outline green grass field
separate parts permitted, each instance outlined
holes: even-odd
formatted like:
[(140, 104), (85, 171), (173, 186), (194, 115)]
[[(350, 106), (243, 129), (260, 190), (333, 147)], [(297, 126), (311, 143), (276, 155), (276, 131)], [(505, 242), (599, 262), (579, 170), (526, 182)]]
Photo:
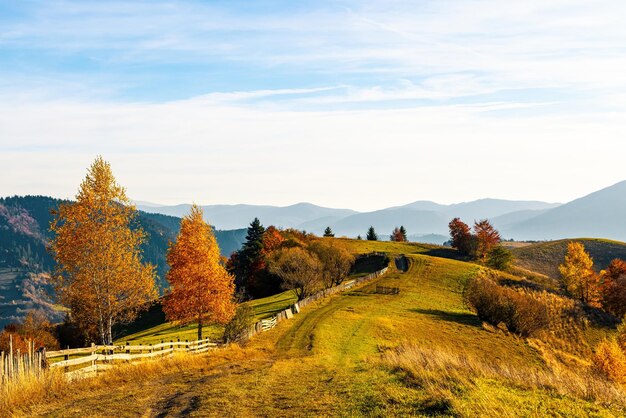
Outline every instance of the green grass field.
[[(255, 337), (243, 348), (235, 346), (212, 352), (201, 361), (141, 380), (122, 380), (114, 385), (73, 394), (29, 410), (47, 416), (179, 416), (294, 416), (569, 416), (623, 416), (623, 403), (609, 403), (594, 398), (591, 392), (580, 392), (576, 387), (584, 387), (584, 381), (558, 378), (549, 371), (545, 359), (533, 345), (517, 336), (484, 328), (476, 316), (463, 305), (462, 285), (480, 269), (474, 264), (425, 255), (431, 248), (409, 244), (353, 242), (358, 251), (368, 252), (373, 250), (407, 254), (410, 264), (409, 272), (403, 273), (391, 268), (390, 273), (360, 288), (340, 294), (304, 309), (302, 313), (271, 330)], [(376, 285), (400, 287), (399, 295), (375, 294)], [(278, 296), (259, 307), (267, 312), (286, 301)]]

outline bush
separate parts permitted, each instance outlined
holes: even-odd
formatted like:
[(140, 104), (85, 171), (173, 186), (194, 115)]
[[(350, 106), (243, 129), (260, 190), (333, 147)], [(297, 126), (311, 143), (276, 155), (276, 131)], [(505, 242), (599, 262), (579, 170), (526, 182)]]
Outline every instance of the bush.
[(596, 348), (593, 358), (593, 363), (596, 370), (610, 380), (619, 383), (626, 383), (626, 356), (615, 339), (603, 340)]
[(480, 319), (497, 326), (501, 323), (505, 324), (508, 330), (523, 336), (530, 336), (549, 326), (548, 306), (531, 292), (526, 290), (507, 288), (499, 285), (489, 278), (479, 276), (469, 281), (464, 292), (464, 296), (468, 305), (474, 309)]
[(254, 316), (253, 308), (248, 304), (239, 304), (235, 314), (231, 321), (227, 323), (224, 330), (223, 339), (224, 343), (239, 342), (246, 338), (246, 333), (253, 323), (253, 314)]
[(497, 270), (506, 271), (510, 268), (513, 258), (512, 252), (501, 246), (496, 246), (490, 250), (487, 254), (486, 260), (485, 264), (489, 267)]

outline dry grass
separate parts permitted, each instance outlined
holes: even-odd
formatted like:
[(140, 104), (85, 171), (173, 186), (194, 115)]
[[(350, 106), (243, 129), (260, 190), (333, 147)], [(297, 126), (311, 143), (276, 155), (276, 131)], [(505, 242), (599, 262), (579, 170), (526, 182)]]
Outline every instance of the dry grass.
[[(145, 361), (136, 363), (124, 363), (91, 377), (71, 380), (58, 370), (49, 370), (39, 377), (34, 376), (5, 384), (0, 385), (0, 416), (4, 417), (15, 416), (31, 416), (33, 406), (43, 403), (47, 403), (61, 400), (70, 395), (79, 392), (86, 393), (134, 381), (139, 382), (144, 381), (154, 376), (168, 372), (185, 370), (199, 367), (207, 363), (207, 354), (196, 355), (182, 352), (175, 353), (172, 357)], [(237, 347), (229, 347), (229, 351), (236, 351)]]
[[(529, 392), (535, 391), (544, 392), (553, 397), (558, 396), (582, 399), (620, 410), (626, 408), (626, 395), (622, 387), (590, 373), (588, 368), (567, 368), (560, 366), (556, 369), (513, 366), (509, 363), (501, 360), (479, 358), (470, 354), (458, 351), (454, 353), (437, 348), (426, 348), (415, 345), (404, 345), (383, 355), (383, 363), (394, 370), (404, 372), (409, 384), (425, 389), (429, 394), (433, 413), (446, 413), (466, 411), (467, 405), (463, 395), (474, 390), (479, 393), (482, 382), (495, 380), (503, 392), (513, 389), (519, 389)], [(517, 416), (519, 412), (512, 408), (507, 409), (506, 404), (486, 396), (482, 401), (474, 396), (472, 410), (491, 416), (497, 412), (505, 416)]]

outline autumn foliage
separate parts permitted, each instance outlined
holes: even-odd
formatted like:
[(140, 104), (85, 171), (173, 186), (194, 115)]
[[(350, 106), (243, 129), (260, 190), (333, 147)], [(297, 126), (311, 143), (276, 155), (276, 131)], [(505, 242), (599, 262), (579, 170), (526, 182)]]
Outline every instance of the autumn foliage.
[(568, 248), (564, 263), (559, 266), (559, 270), (561, 274), (566, 288), (569, 294), (582, 302), (595, 306), (600, 306), (600, 302), (601, 298), (599, 277), (593, 269), (593, 261), (585, 249), (584, 244), (577, 242), (569, 242)]
[(113, 324), (133, 320), (139, 310), (156, 297), (154, 266), (142, 262), (140, 246), (146, 240), (142, 228), (132, 227), (136, 212), (124, 190), (115, 180), (109, 164), (99, 156), (91, 166), (85, 179), (81, 184), (75, 202), (60, 205), (50, 228), (55, 235), (50, 246), (57, 263), (57, 271), (54, 277), (57, 293), (62, 303), (70, 309), (72, 320), (93, 339), (98, 338), (105, 345), (113, 342), (112, 330)]
[(167, 277), (171, 287), (164, 301), (163, 306), (167, 319), (171, 321), (179, 321), (184, 323), (197, 322), (198, 326), (198, 339), (202, 339), (202, 325), (207, 322), (227, 323), (235, 313), (234, 292), (234, 279), (220, 262), (220, 252), (211, 227), (204, 221), (202, 210), (197, 206), (193, 204), (190, 214), (182, 217), (180, 231), (175, 243), (171, 243), (167, 255), (167, 260), (170, 267)]
[(460, 218), (455, 218), (450, 221), (449, 226), (451, 241), (451, 246), (455, 248), (465, 255), (469, 255), (473, 254), (475, 245), (474, 244), (475, 240), (468, 225), (460, 220)]
[(492, 226), (488, 220), (484, 219), (474, 223), (474, 231), (477, 242), (477, 256), (482, 260), (484, 260), (489, 252), (500, 243), (501, 237), (498, 231)]
[(408, 241), (406, 232), (405, 228), (402, 226), (400, 227), (395, 227), (390, 236), (390, 241), (399, 242), (404, 242)]
[(28, 351), (28, 345), (31, 340), (36, 348), (44, 347), (50, 350), (54, 350), (59, 348), (59, 343), (53, 334), (54, 328), (52, 324), (48, 321), (44, 313), (40, 311), (29, 311), (22, 322), (18, 324), (8, 324), (0, 334), (0, 351), (9, 352), (11, 342), (14, 351), (18, 349), (23, 353)]
[(620, 259), (616, 259), (611, 262), (607, 268), (600, 273), (600, 277), (602, 298), (602, 305), (604, 309), (619, 318), (623, 318), (626, 314), (626, 262)]
[(321, 286), (323, 271), (323, 265), (315, 255), (301, 247), (283, 248), (276, 252), (270, 262), (270, 271), (280, 277), (283, 281), (283, 288), (293, 290), (298, 300), (301, 300), (313, 294)]
[(322, 280), (324, 287), (329, 288), (336, 285), (341, 284), (348, 275), (354, 263), (355, 259), (354, 255), (348, 250), (346, 246), (339, 241), (328, 239), (324, 239), (313, 242), (307, 249), (318, 258), (322, 264)]

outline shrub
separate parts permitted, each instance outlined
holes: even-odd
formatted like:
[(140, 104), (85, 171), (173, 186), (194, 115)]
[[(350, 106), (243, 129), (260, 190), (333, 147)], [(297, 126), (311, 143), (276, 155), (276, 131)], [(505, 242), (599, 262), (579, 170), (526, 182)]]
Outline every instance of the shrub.
[(506, 271), (510, 268), (513, 258), (512, 252), (501, 246), (496, 246), (490, 250), (487, 254), (486, 260), (485, 264), (489, 267), (497, 270)]
[(503, 287), (486, 277), (478, 276), (468, 282), (464, 294), (466, 302), (474, 309), (480, 319), (494, 325), (502, 323), (512, 332), (525, 336), (530, 336), (549, 326), (548, 306), (530, 291)]
[(612, 381), (620, 383), (626, 383), (626, 356), (615, 339), (603, 340), (596, 348), (593, 358), (593, 362), (595, 369), (607, 378)]
[(253, 308), (248, 304), (239, 304), (235, 314), (231, 321), (226, 324), (224, 329), (223, 340), (225, 343), (242, 341), (246, 337), (246, 333), (253, 323)]

